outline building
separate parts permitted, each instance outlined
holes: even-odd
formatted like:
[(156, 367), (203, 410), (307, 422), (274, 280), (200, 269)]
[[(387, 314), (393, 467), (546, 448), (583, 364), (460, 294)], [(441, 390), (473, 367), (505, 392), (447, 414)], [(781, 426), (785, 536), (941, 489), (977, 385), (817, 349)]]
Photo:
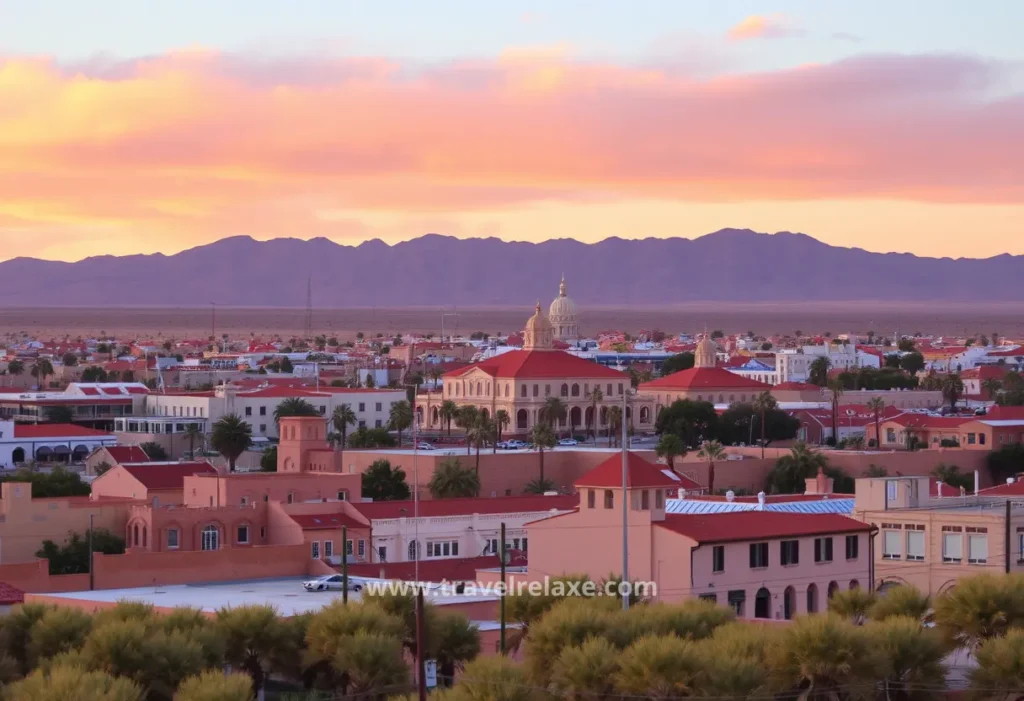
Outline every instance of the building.
[(934, 448), (943, 447), (943, 441), (963, 446), (961, 426), (970, 421), (972, 417), (948, 416), (937, 416), (913, 413), (903, 413), (880, 422), (878, 429), (881, 433), (881, 441), (878, 442), (873, 421), (865, 426), (865, 434), (868, 445), (876, 445), (881, 449), (897, 450), (910, 449), (914, 444), (923, 448)]
[(111, 433), (72, 424), (22, 424), (7, 420), (0, 422), (0, 467), (9, 469), (31, 462), (46, 463), (59, 462), (63, 463), (82, 462), (95, 450), (101, 447), (116, 445), (116, 437)]
[(120, 498), (155, 504), (184, 504), (184, 481), (186, 477), (196, 475), (217, 475), (217, 470), (206, 461), (184, 462), (148, 462), (117, 464), (95, 479), (91, 485), (91, 495), (93, 499)]
[(787, 513), (754, 510), (712, 514), (667, 514), (665, 497), (677, 487), (678, 476), (631, 453), (628, 460), (626, 490), (622, 486), (621, 458), (617, 456), (576, 481), (581, 503), (577, 511), (527, 524), (532, 549), (528, 561), (528, 576), (531, 580), (568, 573), (584, 573), (597, 580), (622, 570), (623, 505), (628, 503), (629, 576), (636, 581), (652, 582), (657, 588), (656, 599), (669, 602), (697, 596), (731, 606), (741, 618), (788, 619), (800, 613), (825, 610), (829, 594), (872, 582), (870, 526), (842, 515)]
[[(798, 419), (800, 424), (796, 438), (809, 444), (823, 445), (834, 437), (838, 441), (862, 439), (867, 446), (867, 425), (874, 425), (876, 413), (865, 406), (840, 404), (835, 415), (830, 407), (799, 409), (788, 412), (792, 416)], [(895, 418), (904, 412), (889, 405), (879, 412), (879, 423)]]
[(580, 338), (575, 304), (571, 298), (567, 296), (567, 285), (563, 274), (559, 287), (559, 295), (552, 302), (549, 308), (548, 318), (552, 326), (554, 340), (570, 343), (574, 342)]
[(737, 402), (752, 402), (762, 393), (770, 390), (772, 385), (748, 378), (717, 366), (714, 342), (706, 336), (697, 344), (694, 367), (667, 375), (639, 385), (637, 393), (639, 398), (653, 404), (654, 415), (677, 400), (685, 399), (710, 402), (721, 407)]
[[(417, 412), (424, 426), (439, 431), (444, 427), (441, 414), (442, 401), (450, 400), (461, 406), (472, 404), (491, 417), (504, 410), (512, 422), (505, 434), (526, 435), (541, 419), (540, 414), (548, 397), (559, 397), (566, 406), (567, 416), (555, 427), (556, 431), (596, 428), (599, 432), (609, 429), (608, 407), (623, 403), (630, 381), (626, 374), (553, 348), (554, 329), (538, 303), (523, 332), (524, 344), (522, 349), (509, 351), (445, 374), (442, 393), (427, 393), (420, 396)], [(627, 410), (627, 420), (638, 430), (651, 430), (655, 421), (651, 403), (639, 398)], [(601, 394), (595, 418), (593, 393), (598, 390)]]
[(136, 445), (126, 446), (118, 445), (114, 446), (103, 446), (94, 450), (85, 460), (86, 474), (90, 476), (96, 475), (98, 470), (101, 466), (107, 469), (116, 465), (124, 463), (130, 463), (151, 462), (150, 458), (141, 447)]
[(745, 358), (741, 364), (737, 365), (729, 365), (726, 369), (731, 372), (751, 380), (770, 385), (774, 385), (777, 377), (776, 370), (774, 363), (770, 364), (763, 359), (755, 358)]
[(50, 416), (57, 408), (70, 410), (73, 423), (100, 429), (111, 429), (116, 417), (131, 416), (142, 413), (149, 389), (141, 383), (73, 383), (62, 391), (0, 392), (0, 418), (21, 423), (38, 423), (50, 421)]
[(775, 358), (775, 384), (794, 382), (807, 382), (814, 361), (822, 357), (828, 358), (832, 370), (841, 372), (862, 367), (880, 368), (882, 359), (877, 354), (858, 349), (855, 345), (847, 344), (821, 344), (823, 345), (805, 346), (797, 350), (783, 349), (777, 352)]

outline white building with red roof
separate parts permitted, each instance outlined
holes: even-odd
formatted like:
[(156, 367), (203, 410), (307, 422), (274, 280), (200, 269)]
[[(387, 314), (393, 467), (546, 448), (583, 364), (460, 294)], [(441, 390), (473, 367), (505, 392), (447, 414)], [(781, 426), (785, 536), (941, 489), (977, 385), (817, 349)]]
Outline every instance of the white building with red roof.
[(40, 463), (63, 462), (81, 462), (97, 448), (116, 445), (117, 439), (111, 432), (70, 424), (23, 424), (10, 421), (0, 421), (0, 468), (9, 469), (34, 461)]
[[(566, 417), (555, 427), (559, 432), (595, 428), (604, 432), (610, 426), (608, 408), (613, 405), (621, 405), (631, 382), (627, 374), (554, 348), (554, 330), (538, 304), (534, 314), (527, 322), (523, 332), (523, 348), (502, 353), (444, 374), (442, 392), (423, 395), (418, 409), (425, 427), (435, 430), (444, 428), (441, 412), (442, 401), (450, 400), (461, 406), (474, 405), (491, 417), (504, 410), (512, 423), (506, 430), (508, 434), (526, 435), (540, 420), (540, 414), (548, 398), (557, 397), (566, 405)], [(627, 414), (636, 430), (653, 430), (654, 414), (651, 402), (642, 399), (633, 402)]]

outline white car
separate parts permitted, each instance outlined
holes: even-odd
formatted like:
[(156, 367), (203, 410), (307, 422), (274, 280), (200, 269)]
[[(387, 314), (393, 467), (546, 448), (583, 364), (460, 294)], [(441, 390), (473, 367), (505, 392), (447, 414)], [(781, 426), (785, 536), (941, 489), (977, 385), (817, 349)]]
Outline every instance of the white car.
[(576, 446), (580, 443), (576, 439), (570, 438), (566, 438), (559, 440), (558, 445), (561, 446)]
[[(325, 591), (332, 590), (341, 591), (343, 587), (343, 576), (339, 574), (322, 576), (302, 583), (306, 591)], [(358, 592), (362, 590), (362, 583), (352, 577), (348, 577), (348, 590)]]
[(415, 445), (416, 449), (419, 450), (431, 451), (435, 450), (435, 445), (428, 443), (422, 442)]
[(516, 440), (508, 440), (506, 444), (507, 449), (514, 450), (518, 450), (526, 447), (527, 444), (522, 441)]

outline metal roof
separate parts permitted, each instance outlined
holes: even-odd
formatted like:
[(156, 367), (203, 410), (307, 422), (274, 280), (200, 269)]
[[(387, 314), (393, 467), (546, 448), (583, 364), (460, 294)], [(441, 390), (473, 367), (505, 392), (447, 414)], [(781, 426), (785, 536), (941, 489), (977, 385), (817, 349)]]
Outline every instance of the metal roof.
[(759, 510), (774, 512), (814, 514), (852, 514), (855, 500), (851, 498), (831, 498), (812, 501), (777, 502), (760, 505), (758, 503), (744, 502), (711, 501), (698, 499), (666, 499), (666, 513), (679, 514), (707, 514), (737, 512)]

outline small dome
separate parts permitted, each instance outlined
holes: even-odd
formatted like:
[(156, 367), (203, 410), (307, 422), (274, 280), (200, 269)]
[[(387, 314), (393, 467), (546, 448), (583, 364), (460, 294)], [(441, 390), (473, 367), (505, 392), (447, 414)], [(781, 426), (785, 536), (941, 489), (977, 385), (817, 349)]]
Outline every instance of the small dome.
[(716, 357), (717, 355), (717, 347), (706, 333), (696, 346), (694, 357), (695, 363), (695, 367), (702, 368), (711, 368), (716, 367), (717, 363)]
[(552, 348), (553, 334), (553, 329), (549, 319), (543, 314), (539, 300), (535, 308), (535, 312), (527, 321), (523, 331), (524, 342), (523, 347), (528, 350), (547, 349)]

